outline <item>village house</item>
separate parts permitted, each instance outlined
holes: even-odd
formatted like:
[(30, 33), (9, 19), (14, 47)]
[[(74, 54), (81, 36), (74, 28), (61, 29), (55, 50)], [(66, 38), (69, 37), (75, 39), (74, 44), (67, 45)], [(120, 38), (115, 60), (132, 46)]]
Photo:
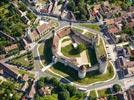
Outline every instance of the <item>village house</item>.
[(44, 95), (42, 96), (47, 95), (51, 95), (51, 92), (52, 88), (48, 86), (44, 86), (46, 87), (43, 87), (40, 89), (39, 90), (40, 95)]
[(118, 57), (122, 56), (123, 57), (129, 57), (129, 52), (127, 48), (117, 47), (116, 46), (117, 55)]
[(14, 78), (15, 79), (17, 79), (21, 76), (19, 72), (19, 69), (14, 66), (4, 63), (0, 63), (1, 71), (3, 73), (1, 73), (3, 76), (7, 76), (8, 75)]
[(25, 82), (21, 89), (22, 92), (26, 92), (26, 88), (27, 89), (29, 85), (28, 82)]
[(42, 38), (40, 37), (48, 33), (56, 26), (55, 23), (54, 23), (50, 20), (47, 22), (45, 22), (36, 28), (36, 29), (29, 33), (28, 34), (29, 39), (33, 42), (38, 40), (40, 38)]
[(131, 86), (133, 87), (129, 87), (131, 88), (126, 91), (128, 99), (129, 100), (134, 100), (134, 86)]
[(124, 71), (124, 75), (129, 76), (134, 75), (134, 61), (127, 61), (125, 58), (121, 57), (119, 59), (120, 68)]
[(4, 51), (7, 53), (8, 53), (13, 50), (18, 49), (18, 45), (16, 44), (11, 44), (11, 45), (4, 47)]
[(0, 54), (0, 60), (5, 58), (5, 54)]
[(35, 85), (35, 80), (33, 80), (33, 81), (30, 92), (28, 94), (28, 98), (33, 99), (35, 92), (36, 94)]

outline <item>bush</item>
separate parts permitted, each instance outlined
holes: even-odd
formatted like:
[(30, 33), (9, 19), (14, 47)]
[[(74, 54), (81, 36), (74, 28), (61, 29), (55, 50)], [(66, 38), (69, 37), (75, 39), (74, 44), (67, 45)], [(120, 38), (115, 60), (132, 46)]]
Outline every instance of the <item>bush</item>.
[(58, 94), (58, 100), (69, 100), (70, 96), (69, 92), (66, 90), (64, 91), (63, 91), (59, 93)]
[(69, 91), (70, 95), (70, 97), (74, 96), (76, 93), (77, 92), (76, 87), (69, 85), (67, 85), (67, 90)]
[(118, 92), (122, 90), (121, 86), (119, 84), (115, 84), (114, 86), (113, 84), (113, 90), (114, 92)]
[(19, 3), (19, 9), (24, 12), (25, 10), (26, 12), (27, 8), (25, 4), (21, 3)]

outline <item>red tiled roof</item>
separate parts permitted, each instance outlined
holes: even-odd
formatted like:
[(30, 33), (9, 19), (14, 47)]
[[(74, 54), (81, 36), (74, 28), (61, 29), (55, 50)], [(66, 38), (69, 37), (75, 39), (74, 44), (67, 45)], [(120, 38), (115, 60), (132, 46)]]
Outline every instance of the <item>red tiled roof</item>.
[(16, 44), (12, 44), (12, 45), (5, 47), (4, 48), (6, 52), (8, 52), (17, 48), (18, 48), (18, 45)]
[(48, 9), (46, 8), (44, 8), (39, 10), (41, 11), (39, 12), (44, 13), (48, 13)]
[(69, 34), (70, 32), (70, 28), (66, 28), (62, 29), (62, 31), (61, 31), (56, 34), (61, 38), (64, 36)]
[(45, 23), (37, 28), (37, 29), (40, 34), (47, 30), (48, 29), (49, 29), (52, 24), (52, 22), (47, 22), (49, 23)]
[(32, 85), (31, 89), (29, 93), (29, 97), (32, 98), (33, 98), (35, 93), (36, 93), (35, 88), (35, 80)]
[(109, 33), (117, 33), (121, 31), (114, 25), (112, 25), (108, 30)]
[(106, 19), (105, 21), (107, 25), (110, 25), (115, 23), (114, 19)]
[(130, 22), (126, 25), (129, 27), (134, 28), (134, 22), (132, 22), (134, 21)]
[(124, 67), (131, 68), (129, 67), (134, 67), (134, 61), (126, 61)]

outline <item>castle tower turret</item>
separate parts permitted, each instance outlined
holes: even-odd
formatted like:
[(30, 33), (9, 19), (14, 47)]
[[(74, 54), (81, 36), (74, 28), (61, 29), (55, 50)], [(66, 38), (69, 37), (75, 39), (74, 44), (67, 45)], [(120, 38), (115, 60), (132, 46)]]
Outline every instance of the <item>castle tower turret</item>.
[(82, 65), (82, 66), (79, 67), (78, 73), (78, 77), (82, 79), (83, 78), (86, 76), (86, 67)]

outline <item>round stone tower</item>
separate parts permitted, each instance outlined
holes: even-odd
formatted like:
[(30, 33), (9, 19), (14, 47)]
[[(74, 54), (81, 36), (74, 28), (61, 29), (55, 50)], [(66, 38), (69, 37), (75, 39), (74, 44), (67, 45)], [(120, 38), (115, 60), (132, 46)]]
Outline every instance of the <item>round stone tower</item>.
[(86, 76), (86, 67), (83, 65), (79, 67), (78, 73), (78, 77), (82, 79), (83, 78)]

